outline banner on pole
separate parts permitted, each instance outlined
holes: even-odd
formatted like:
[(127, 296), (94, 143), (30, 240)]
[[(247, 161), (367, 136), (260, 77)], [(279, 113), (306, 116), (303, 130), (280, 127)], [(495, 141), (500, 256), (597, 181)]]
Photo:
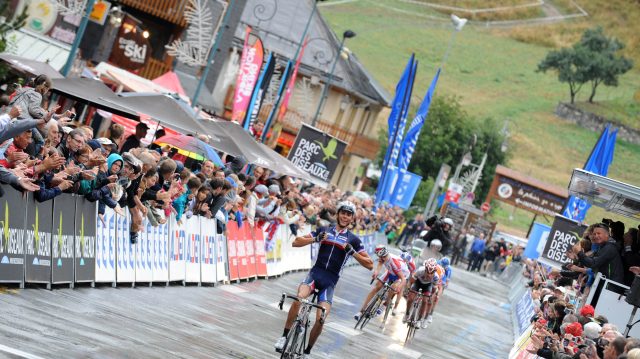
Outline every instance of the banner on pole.
[(232, 111), (232, 121), (240, 123), (245, 119), (249, 102), (253, 93), (254, 88), (259, 75), (264, 55), (264, 50), (262, 42), (258, 36), (251, 34), (251, 28), (247, 26), (246, 30), (242, 56), (240, 62), (234, 95), (234, 99)]
[(394, 187), (393, 195), (390, 203), (403, 209), (408, 209), (412, 202), (421, 182), (422, 177), (405, 170), (399, 170), (398, 173), (396, 183)]
[(317, 129), (307, 125), (303, 124), (289, 153), (288, 158), (292, 163), (314, 177), (319, 179), (325, 182), (329, 182), (333, 176), (340, 160), (347, 146), (346, 143)]

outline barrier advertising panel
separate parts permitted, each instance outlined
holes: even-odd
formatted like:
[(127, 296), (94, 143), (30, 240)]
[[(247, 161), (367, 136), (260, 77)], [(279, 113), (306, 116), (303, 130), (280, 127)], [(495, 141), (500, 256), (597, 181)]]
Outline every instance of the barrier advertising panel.
[(268, 276), (281, 275), (285, 271), (282, 266), (282, 260), (283, 256), (282, 249), (282, 239), (281, 239), (284, 235), (283, 228), (278, 228), (272, 238), (269, 240), (264, 230), (267, 227), (264, 227), (258, 230), (263, 231), (263, 235), (265, 239), (265, 244), (267, 264), (267, 272)]
[(21, 193), (10, 186), (1, 186), (5, 193), (0, 199), (0, 222), (2, 226), (0, 233), (0, 282), (5, 282), (22, 283), (24, 279), (24, 259), (25, 253), (24, 238), (27, 204)]
[[(64, 194), (55, 198), (53, 202), (52, 265), (51, 281), (55, 284), (68, 283), (73, 283), (74, 279), (74, 240), (76, 196)], [(114, 280), (115, 278), (115, 270), (114, 272)]]
[(244, 240), (245, 245), (244, 245), (246, 253), (247, 263), (247, 276), (251, 278), (256, 278), (256, 270), (255, 245), (253, 236), (253, 232), (248, 224), (245, 223), (240, 230), (241, 235)]
[(150, 253), (150, 238), (152, 235), (153, 228), (147, 220), (143, 225), (141, 233), (139, 234), (138, 241), (134, 246), (136, 260), (135, 264), (135, 283), (144, 282), (152, 282), (152, 272), (149, 259)]
[(174, 216), (171, 216), (169, 230), (170, 228), (170, 238), (169, 242), (170, 248), (169, 255), (170, 253), (169, 268), (169, 281), (181, 281), (185, 280), (185, 249), (186, 237), (185, 224), (178, 226)]
[(25, 247), (26, 251), (25, 262), (25, 281), (37, 283), (50, 283), (51, 277), (51, 239), (53, 208), (53, 201), (48, 201), (40, 203), (34, 200), (32, 192), (27, 195), (27, 211), (25, 233)]
[(135, 247), (130, 242), (129, 227), (130, 229), (130, 216), (128, 211), (125, 211), (126, 215), (124, 216), (116, 215), (117, 247), (117, 282), (131, 283), (135, 282)]
[(560, 215), (556, 215), (555, 219), (552, 226), (546, 243), (538, 261), (559, 269), (562, 265), (571, 261), (566, 254), (579, 240), (587, 227)]
[(237, 253), (237, 246), (238, 238), (237, 223), (235, 226), (233, 221), (230, 221), (227, 225), (227, 250), (228, 256), (229, 278), (231, 281), (239, 279), (239, 274), (238, 267), (239, 261)]
[(202, 218), (200, 219), (201, 225), (201, 230), (200, 228), (202, 249), (201, 262), (201, 282), (206, 283), (215, 283), (217, 280), (216, 268), (217, 270), (216, 247), (216, 239), (215, 230), (216, 226), (215, 219)]
[(249, 278), (249, 271), (248, 266), (249, 262), (247, 254), (246, 242), (245, 237), (245, 232), (237, 226), (237, 222), (233, 221), (229, 221), (228, 226), (233, 228), (233, 230), (236, 234), (236, 253), (238, 260), (238, 275), (240, 279), (244, 279)]
[(169, 224), (165, 223), (154, 228), (153, 255), (153, 262), (152, 277), (154, 282), (169, 282), (169, 256), (168, 249), (170, 232), (169, 234)]
[(76, 202), (75, 223), (75, 282), (95, 282), (95, 259), (96, 237), (97, 203), (89, 201), (83, 198), (78, 198)]
[[(117, 215), (112, 209), (107, 207), (102, 220), (97, 218), (96, 225), (96, 282), (116, 282), (116, 244), (117, 236), (116, 229)], [(54, 206), (54, 216), (55, 214), (55, 208), (58, 206)]]
[(257, 226), (250, 230), (253, 232), (255, 254), (256, 264), (256, 276), (263, 277), (267, 276), (267, 267), (265, 247), (263, 231)]
[(200, 260), (201, 246), (200, 242), (201, 238), (200, 233), (200, 216), (192, 216), (191, 218), (187, 219), (184, 225), (186, 228), (186, 249), (185, 282), (198, 283), (200, 282)]
[(215, 235), (216, 239), (216, 248), (217, 266), (216, 271), (217, 281), (224, 281), (229, 280), (229, 278), (227, 266), (228, 260), (227, 244), (227, 240), (222, 232)]

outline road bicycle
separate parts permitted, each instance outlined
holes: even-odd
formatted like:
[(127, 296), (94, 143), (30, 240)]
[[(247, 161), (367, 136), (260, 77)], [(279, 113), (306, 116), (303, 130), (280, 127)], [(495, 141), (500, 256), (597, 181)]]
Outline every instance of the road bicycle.
[[(362, 331), (364, 328), (372, 318), (376, 316), (376, 314), (381, 305), (387, 300), (387, 293), (393, 289), (389, 283), (384, 283), (383, 286), (370, 301), (367, 305), (366, 308), (358, 320), (354, 328), (354, 329), (358, 329), (359, 326)], [(383, 324), (383, 326), (393, 305), (392, 303), (388, 303), (385, 313)]]
[(286, 297), (301, 303), (301, 306), (297, 317), (286, 338), (285, 343), (281, 351), (281, 359), (296, 359), (303, 356), (303, 352), (307, 345), (307, 341), (310, 323), (309, 317), (313, 308), (321, 309), (321, 316), (320, 320), (324, 321), (326, 313), (326, 309), (315, 303), (317, 299), (318, 291), (315, 290), (311, 300), (301, 298), (283, 293), (279, 305), (280, 310), (282, 310)]
[(407, 335), (405, 341), (405, 345), (411, 342), (415, 334), (415, 330), (420, 329), (420, 315), (423, 301), (423, 297), (428, 297), (431, 301), (431, 294), (427, 295), (423, 294), (422, 289), (418, 291), (410, 290), (410, 292), (416, 293), (416, 296), (409, 311), (409, 315), (407, 317), (407, 322), (406, 322), (408, 329)]

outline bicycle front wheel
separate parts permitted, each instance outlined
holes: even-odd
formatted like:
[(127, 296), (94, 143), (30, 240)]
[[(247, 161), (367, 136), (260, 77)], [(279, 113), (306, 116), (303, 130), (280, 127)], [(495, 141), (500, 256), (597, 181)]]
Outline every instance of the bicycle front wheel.
[(361, 330), (365, 329), (364, 328), (375, 314), (378, 309), (382, 303), (382, 296), (378, 294), (367, 308), (367, 309), (363, 315), (363, 321), (361, 326)]
[(301, 345), (302, 341), (299, 334), (302, 332), (300, 322), (296, 321), (290, 330), (287, 336), (284, 346), (282, 350), (281, 359), (293, 359), (297, 358), (299, 354), (297, 353), (298, 349)]

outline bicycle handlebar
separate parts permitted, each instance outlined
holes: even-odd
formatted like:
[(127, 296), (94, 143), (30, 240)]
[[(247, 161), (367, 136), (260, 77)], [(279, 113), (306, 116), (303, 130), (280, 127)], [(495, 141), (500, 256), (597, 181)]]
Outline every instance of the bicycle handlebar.
[(313, 303), (309, 300), (300, 298), (296, 296), (291, 295), (284, 293), (282, 293), (281, 299), (278, 306), (280, 310), (283, 310), (283, 307), (285, 299), (288, 298), (299, 302), (305, 305), (319, 309), (322, 311), (321, 318), (324, 320), (326, 313), (326, 309), (320, 305)]

